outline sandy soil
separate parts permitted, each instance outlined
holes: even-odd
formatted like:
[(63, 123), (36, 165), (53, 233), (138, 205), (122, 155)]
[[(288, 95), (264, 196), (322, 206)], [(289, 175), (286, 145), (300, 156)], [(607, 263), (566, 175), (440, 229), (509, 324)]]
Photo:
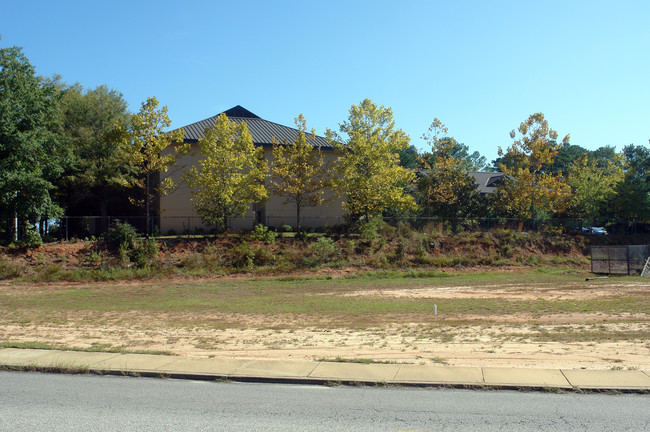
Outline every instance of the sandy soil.
[[(444, 337), (437, 335), (429, 337), (421, 324), (403, 324), (363, 330), (310, 328), (293, 330), (183, 328), (174, 328), (149, 323), (139, 326), (126, 326), (115, 324), (101, 327), (78, 324), (59, 326), (11, 325), (0, 327), (0, 340), (40, 342), (85, 348), (100, 345), (116, 347), (125, 346), (130, 350), (165, 351), (185, 357), (289, 359), (359, 358), (406, 363), (438, 363), (459, 366), (502, 366), (546, 368), (629, 369), (650, 370), (650, 341), (588, 342), (533, 342), (526, 339), (526, 334), (546, 330), (551, 330), (556, 326), (548, 325), (543, 326), (518, 325), (442, 326), (438, 330)], [(631, 331), (649, 328), (647, 323), (598, 324), (599, 329), (609, 331)], [(576, 324), (562, 326), (565, 331), (583, 331), (585, 326)]]
[[(128, 350), (162, 351), (185, 357), (293, 359), (355, 358), (418, 364), (438, 363), (459, 366), (504, 366), (546, 368), (629, 369), (650, 370), (650, 340), (623, 338), (617, 342), (598, 334), (648, 333), (650, 329), (650, 312), (634, 315), (598, 316), (582, 313), (576, 313), (539, 317), (511, 314), (500, 316), (462, 316), (464, 322), (480, 321), (480, 325), (458, 325), (444, 319), (444, 310), (439, 310), (439, 322), (434, 316), (430, 322), (400, 322), (366, 329), (322, 328), (305, 325), (299, 317), (241, 316), (214, 316), (212, 322), (237, 323), (229, 328), (218, 328), (173, 324), (179, 321), (169, 316), (141, 316), (135, 312), (107, 313), (92, 318), (102, 325), (88, 325), (82, 314), (65, 317), (60, 325), (12, 324), (0, 324), (0, 341), (17, 342), (36, 342), (80, 348), (124, 348)], [(622, 295), (649, 295), (650, 282), (638, 281), (629, 283), (622, 280), (585, 282), (555, 286), (551, 284), (482, 286), (439, 286), (428, 288), (378, 289), (341, 293), (343, 302), (347, 296), (407, 297), (420, 299), (437, 298), (485, 298), (581, 300), (616, 297)], [(595, 335), (586, 342), (540, 341), (539, 334), (544, 332), (588, 332)], [(76, 284), (67, 283), (35, 284), (28, 288), (34, 292), (61, 289)], [(0, 285), (3, 295), (17, 294), (24, 288), (4, 281)], [(156, 282), (122, 282), (126, 284), (150, 284)], [(180, 322), (193, 322), (184, 316)]]

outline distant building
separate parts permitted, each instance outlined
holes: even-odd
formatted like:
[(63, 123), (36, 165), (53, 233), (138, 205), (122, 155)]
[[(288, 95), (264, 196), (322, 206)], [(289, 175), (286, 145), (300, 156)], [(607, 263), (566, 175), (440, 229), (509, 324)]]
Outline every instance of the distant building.
[(503, 184), (504, 173), (498, 172), (469, 172), (468, 174), (473, 177), (477, 184), (478, 189), (481, 195), (488, 195), (496, 192), (498, 187)]
[[(196, 145), (203, 136), (205, 129), (214, 125), (219, 114), (182, 127), (185, 131), (184, 143), (191, 143), (197, 154), (184, 156), (178, 159), (178, 168), (162, 174), (164, 178), (170, 175), (179, 187), (173, 191), (159, 199), (160, 231), (164, 234), (172, 230), (178, 233), (199, 228), (209, 230), (214, 227), (203, 225), (198, 219), (191, 201), (192, 196), (189, 187), (180, 180), (187, 167), (196, 163), (201, 158)], [(245, 122), (256, 146), (264, 147), (265, 159), (269, 162), (273, 160), (272, 150), (274, 137), (277, 142), (294, 144), (299, 130), (262, 119), (239, 105), (223, 112), (230, 120), (238, 123)], [(250, 209), (243, 218), (233, 218), (231, 225), (232, 229), (250, 228), (259, 223), (270, 226), (296, 225), (295, 206), (291, 203), (285, 204), (286, 197), (271, 195), (265, 203), (251, 203)], [(301, 210), (301, 225), (305, 227), (320, 227), (336, 225), (343, 222), (344, 211), (340, 199), (332, 199), (327, 204), (315, 207), (306, 207)], [(337, 159), (337, 152), (325, 138), (317, 135), (311, 143), (321, 149), (325, 162)], [(326, 191), (326, 195), (332, 196), (332, 192)]]

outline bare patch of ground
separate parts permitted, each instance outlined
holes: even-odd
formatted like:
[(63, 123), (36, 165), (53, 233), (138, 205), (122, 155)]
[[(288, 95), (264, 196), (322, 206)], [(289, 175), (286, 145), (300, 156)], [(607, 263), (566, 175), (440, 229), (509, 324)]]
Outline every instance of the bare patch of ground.
[[(441, 302), (437, 314), (407, 313), (391, 316), (387, 313), (368, 324), (347, 327), (337, 324), (336, 316), (282, 313), (227, 313), (210, 310), (195, 311), (190, 307), (138, 310), (116, 307), (112, 310), (86, 310), (72, 302), (67, 310), (36, 309), (2, 310), (0, 300), (0, 343), (39, 343), (78, 349), (122, 349), (132, 351), (161, 351), (187, 357), (291, 359), (355, 358), (418, 364), (438, 363), (459, 366), (501, 366), (547, 368), (630, 369), (650, 370), (650, 312), (641, 307), (632, 312), (625, 310), (607, 314), (595, 306), (593, 311), (556, 312), (551, 309), (540, 313), (479, 313), (475, 311), (448, 316)], [(303, 296), (339, 296), (341, 302), (352, 301), (356, 296), (380, 299), (469, 299), (542, 300), (579, 302), (632, 298), (646, 300), (650, 294), (650, 283), (643, 279), (623, 278), (587, 282), (574, 278), (561, 283), (528, 282), (518, 283), (490, 281), (455, 285), (447, 279), (418, 286), (401, 283), (352, 286), (337, 280), (336, 288), (317, 290), (300, 287)], [(15, 284), (0, 281), (0, 295), (12, 300), (44, 293), (57, 293), (78, 289), (82, 294), (112, 292), (116, 303), (143, 295), (157, 295), (161, 280), (114, 282), (97, 284), (51, 283)], [(179, 284), (178, 293), (185, 294), (182, 288), (197, 281), (164, 279), (164, 284)], [(237, 280), (246, 276), (232, 276)]]
[[(0, 327), (0, 340), (19, 342), (38, 342), (86, 349), (96, 347), (162, 351), (185, 357), (288, 359), (356, 358), (419, 364), (439, 363), (457, 366), (500, 366), (548, 368), (629, 369), (650, 370), (650, 340), (633, 340), (564, 342), (535, 340), (540, 333), (558, 331), (554, 325), (503, 325), (442, 326), (432, 330), (417, 323), (383, 326), (364, 330), (307, 328), (278, 330), (249, 328), (171, 327), (163, 324), (121, 325), (117, 323), (102, 326), (69, 323), (61, 326), (9, 325)], [(599, 333), (646, 332), (650, 330), (649, 323), (613, 323), (587, 326), (579, 324), (565, 324), (558, 330), (564, 332), (594, 332), (596, 340)]]
[(380, 296), (400, 298), (502, 298), (526, 300), (544, 299), (561, 300), (582, 300), (600, 298), (610, 298), (623, 292), (627, 295), (648, 292), (648, 285), (641, 283), (609, 283), (605, 286), (601, 283), (587, 284), (582, 283), (564, 284), (560, 287), (552, 284), (542, 284), (538, 283), (524, 286), (520, 284), (501, 284), (497, 286), (478, 287), (474, 286), (438, 286), (427, 288), (368, 290), (364, 290), (343, 294), (347, 296)]

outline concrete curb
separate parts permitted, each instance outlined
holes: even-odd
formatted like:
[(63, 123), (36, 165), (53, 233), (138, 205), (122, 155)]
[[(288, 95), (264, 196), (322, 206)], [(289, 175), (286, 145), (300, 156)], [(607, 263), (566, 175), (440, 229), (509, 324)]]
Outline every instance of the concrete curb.
[(526, 369), (518, 368), (458, 367), (434, 365), (370, 364), (305, 361), (256, 360), (248, 359), (191, 359), (160, 355), (46, 350), (6, 348), (0, 350), (0, 369), (57, 373), (84, 373), (215, 381), (252, 382), (324, 385), (404, 386), (476, 389), (500, 389), (538, 391), (572, 391), (642, 393), (650, 393), (650, 371), (616, 370)]

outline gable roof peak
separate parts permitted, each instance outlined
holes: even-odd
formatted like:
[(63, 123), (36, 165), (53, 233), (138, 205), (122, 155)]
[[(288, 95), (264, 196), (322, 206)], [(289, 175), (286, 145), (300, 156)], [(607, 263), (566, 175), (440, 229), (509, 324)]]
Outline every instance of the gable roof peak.
[(251, 118), (255, 118), (259, 119), (260, 117), (239, 105), (236, 106), (227, 110), (222, 113), (229, 117)]

